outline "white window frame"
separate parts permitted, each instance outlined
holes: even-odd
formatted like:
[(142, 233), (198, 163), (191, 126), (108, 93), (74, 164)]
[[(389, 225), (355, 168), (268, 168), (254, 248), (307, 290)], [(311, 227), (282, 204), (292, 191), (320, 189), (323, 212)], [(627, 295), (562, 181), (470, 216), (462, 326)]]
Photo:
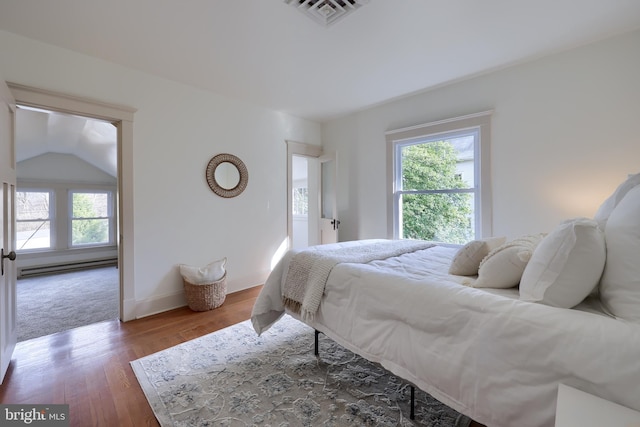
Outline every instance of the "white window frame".
[(388, 185), (387, 196), (388, 237), (394, 239), (400, 238), (400, 228), (401, 222), (399, 206), (401, 183), (399, 177), (401, 173), (401, 165), (397, 155), (398, 147), (420, 140), (428, 141), (441, 136), (449, 137), (463, 131), (478, 130), (478, 139), (475, 145), (474, 163), (475, 179), (475, 238), (492, 237), (492, 228), (491, 155), (490, 145), (491, 133), (490, 124), (493, 111), (485, 111), (479, 113), (442, 120), (386, 132), (387, 150), (387, 181)]
[[(49, 246), (40, 248), (28, 248), (26, 249), (16, 248), (17, 253), (50, 251), (56, 247), (56, 229), (55, 225), (56, 221), (56, 195), (54, 190), (50, 188), (28, 187), (17, 188), (16, 192), (49, 193)], [(18, 220), (17, 206), (16, 208), (16, 223), (27, 222), (32, 222), (37, 220)]]
[[(109, 246), (114, 244), (115, 238), (114, 197), (113, 192), (109, 190), (78, 188), (68, 190), (68, 214), (67, 218), (68, 224), (68, 248), (83, 248), (101, 246)], [(73, 244), (73, 219), (80, 219), (84, 220), (93, 219), (108, 219), (108, 242), (93, 243)], [(80, 218), (74, 218), (73, 213), (73, 194), (107, 194), (107, 217)]]
[[(85, 249), (112, 247), (116, 245), (117, 226), (116, 211), (116, 190), (113, 185), (101, 184), (83, 184), (59, 182), (47, 183), (42, 182), (18, 181), (17, 191), (27, 191), (50, 192), (50, 248), (26, 249), (19, 250), (23, 254), (37, 253), (41, 255), (48, 252), (51, 256), (71, 250), (75, 251)], [(72, 245), (72, 218), (73, 214), (71, 196), (71, 192), (84, 193), (108, 193), (109, 237), (109, 243)]]

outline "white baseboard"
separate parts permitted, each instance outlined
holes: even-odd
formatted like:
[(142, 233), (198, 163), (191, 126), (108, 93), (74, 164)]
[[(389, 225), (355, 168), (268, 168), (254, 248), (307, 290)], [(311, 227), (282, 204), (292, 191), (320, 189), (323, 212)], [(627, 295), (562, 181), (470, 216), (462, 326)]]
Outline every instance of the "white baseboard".
[(123, 302), (123, 310), (121, 314), (122, 321), (126, 322), (127, 321), (136, 320), (136, 301), (132, 299), (124, 299)]
[[(141, 300), (124, 300), (124, 306), (123, 321), (138, 319), (167, 311), (188, 305), (182, 288), (180, 290), (170, 294), (166, 294)], [(238, 279), (227, 281), (227, 294), (236, 292), (264, 284), (269, 272), (262, 272), (250, 276), (246, 276)]]
[(168, 294), (158, 297), (135, 301), (135, 316), (131, 319), (137, 319), (160, 313), (187, 305), (183, 290), (172, 294)]

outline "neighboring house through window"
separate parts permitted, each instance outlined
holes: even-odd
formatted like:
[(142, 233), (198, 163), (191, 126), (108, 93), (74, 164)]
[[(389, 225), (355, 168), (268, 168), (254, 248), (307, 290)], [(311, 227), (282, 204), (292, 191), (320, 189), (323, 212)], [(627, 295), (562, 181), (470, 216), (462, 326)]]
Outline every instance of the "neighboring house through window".
[(490, 135), (490, 111), (472, 115), (391, 131), (387, 135), (389, 161), (388, 170), (389, 194), (388, 200), (389, 224), (392, 238), (421, 239), (448, 243), (463, 244), (473, 239), (491, 235)]

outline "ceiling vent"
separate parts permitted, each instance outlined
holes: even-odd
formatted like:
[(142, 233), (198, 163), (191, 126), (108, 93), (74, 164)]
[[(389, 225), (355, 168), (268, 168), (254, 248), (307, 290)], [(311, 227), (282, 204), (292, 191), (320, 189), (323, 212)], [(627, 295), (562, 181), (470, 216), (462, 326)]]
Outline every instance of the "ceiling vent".
[(284, 2), (293, 6), (317, 22), (325, 26), (328, 26), (356, 10), (370, 1), (368, 0), (284, 0)]

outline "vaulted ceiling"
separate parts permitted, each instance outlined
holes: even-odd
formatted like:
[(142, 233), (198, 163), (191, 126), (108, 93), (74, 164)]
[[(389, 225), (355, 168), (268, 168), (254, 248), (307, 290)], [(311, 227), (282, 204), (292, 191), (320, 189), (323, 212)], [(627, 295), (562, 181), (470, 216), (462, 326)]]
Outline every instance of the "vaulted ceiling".
[(16, 118), (16, 161), (19, 162), (48, 153), (72, 154), (115, 178), (117, 175), (117, 131), (114, 125), (107, 122), (59, 113), (29, 109), (22, 107), (17, 109)]

